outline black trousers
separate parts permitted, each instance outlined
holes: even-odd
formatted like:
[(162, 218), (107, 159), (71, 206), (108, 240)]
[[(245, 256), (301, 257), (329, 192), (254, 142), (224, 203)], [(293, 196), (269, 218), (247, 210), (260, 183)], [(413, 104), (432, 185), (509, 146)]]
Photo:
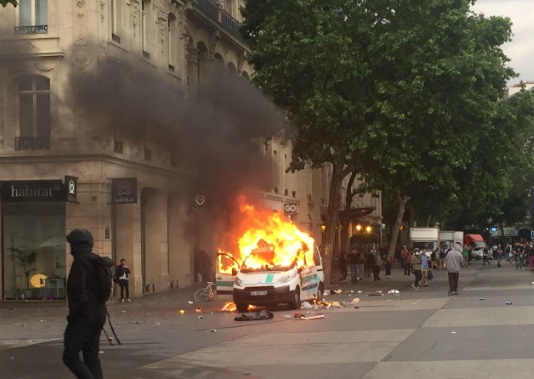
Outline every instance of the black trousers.
[(419, 283), (422, 279), (422, 271), (420, 270), (413, 270), (414, 276), (415, 274), (415, 278), (414, 285), (417, 287), (419, 287)]
[(128, 299), (129, 297), (129, 287), (128, 280), (120, 279), (119, 278), (119, 283), (121, 295), (121, 299)]
[(459, 272), (453, 273), (449, 272), (448, 275), (449, 286), (449, 290), (452, 292), (457, 292), (458, 290), (458, 284), (459, 276)]
[[(99, 345), (102, 326), (90, 326), (82, 324), (78, 322), (70, 322), (65, 330), (64, 339), (64, 344), (63, 361), (77, 378), (86, 379), (103, 379), (103, 374), (101, 364), (99, 358)], [(83, 355), (83, 362), (79, 357), (81, 351)]]

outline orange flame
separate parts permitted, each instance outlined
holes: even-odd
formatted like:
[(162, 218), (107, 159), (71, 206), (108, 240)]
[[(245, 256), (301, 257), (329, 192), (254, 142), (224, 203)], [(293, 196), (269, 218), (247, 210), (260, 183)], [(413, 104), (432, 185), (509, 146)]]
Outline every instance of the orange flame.
[[(234, 302), (226, 302), (222, 309), (220, 310), (224, 311), (233, 312), (237, 310), (236, 305)], [(253, 305), (248, 305), (248, 311), (252, 311), (258, 309), (258, 307)]]
[[(295, 261), (298, 267), (313, 266), (314, 240), (310, 235), (300, 230), (280, 212), (265, 209), (261, 211), (254, 206), (246, 203), (246, 199), (242, 196), (238, 198), (240, 206), (242, 229), (244, 231), (238, 241), (238, 254), (230, 254), (241, 264), (250, 253), (260, 247), (268, 247), (272, 250), (266, 254), (256, 255), (247, 259), (247, 268), (259, 268), (266, 265), (288, 267)], [(238, 265), (230, 259), (225, 259), (219, 256), (218, 261), (219, 272), (230, 274), (233, 268), (239, 269)], [(220, 253), (224, 252), (219, 248)]]

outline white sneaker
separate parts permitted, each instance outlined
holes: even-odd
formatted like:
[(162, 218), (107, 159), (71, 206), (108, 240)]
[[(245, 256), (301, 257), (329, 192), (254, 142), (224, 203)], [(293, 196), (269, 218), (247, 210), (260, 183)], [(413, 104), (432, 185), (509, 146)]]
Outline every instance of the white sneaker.
[(127, 300), (126, 298), (127, 302), (131, 303), (131, 299), (128, 298)]
[(121, 302), (124, 303), (124, 299), (121, 299)]

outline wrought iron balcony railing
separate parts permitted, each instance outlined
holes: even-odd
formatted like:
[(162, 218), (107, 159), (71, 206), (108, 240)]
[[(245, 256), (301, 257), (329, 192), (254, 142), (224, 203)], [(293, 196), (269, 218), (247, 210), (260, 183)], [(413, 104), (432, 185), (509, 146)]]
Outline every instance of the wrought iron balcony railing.
[(16, 26), (15, 29), (15, 34), (47, 34), (48, 32), (48, 25), (29, 25), (27, 26)]
[(50, 146), (50, 137), (15, 137), (15, 151), (32, 150), (49, 150)]
[(209, 16), (209, 17), (218, 22), (233, 35), (239, 38), (241, 38), (239, 31), (240, 25), (238, 21), (234, 18), (219, 5), (216, 1), (212, 0), (197, 0), (198, 7)]

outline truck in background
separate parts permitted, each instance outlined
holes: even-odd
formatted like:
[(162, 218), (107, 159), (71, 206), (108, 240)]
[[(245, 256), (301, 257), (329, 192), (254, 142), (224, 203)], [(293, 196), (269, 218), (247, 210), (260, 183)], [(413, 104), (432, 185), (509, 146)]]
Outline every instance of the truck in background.
[(470, 248), (479, 247), (484, 247), (487, 245), (486, 244), (482, 236), (483, 235), (468, 233), (470, 234), (465, 234), (464, 239), (464, 245), (466, 245)]
[(412, 244), (412, 248), (425, 249), (428, 251), (435, 251), (439, 250), (440, 244), (440, 237), (439, 228), (435, 227), (414, 227), (410, 229), (410, 239)]
[(459, 244), (457, 245), (463, 246), (464, 242), (464, 232), (462, 231), (440, 231), (439, 233), (439, 237), (441, 249), (443, 251), (450, 247), (454, 244)]

